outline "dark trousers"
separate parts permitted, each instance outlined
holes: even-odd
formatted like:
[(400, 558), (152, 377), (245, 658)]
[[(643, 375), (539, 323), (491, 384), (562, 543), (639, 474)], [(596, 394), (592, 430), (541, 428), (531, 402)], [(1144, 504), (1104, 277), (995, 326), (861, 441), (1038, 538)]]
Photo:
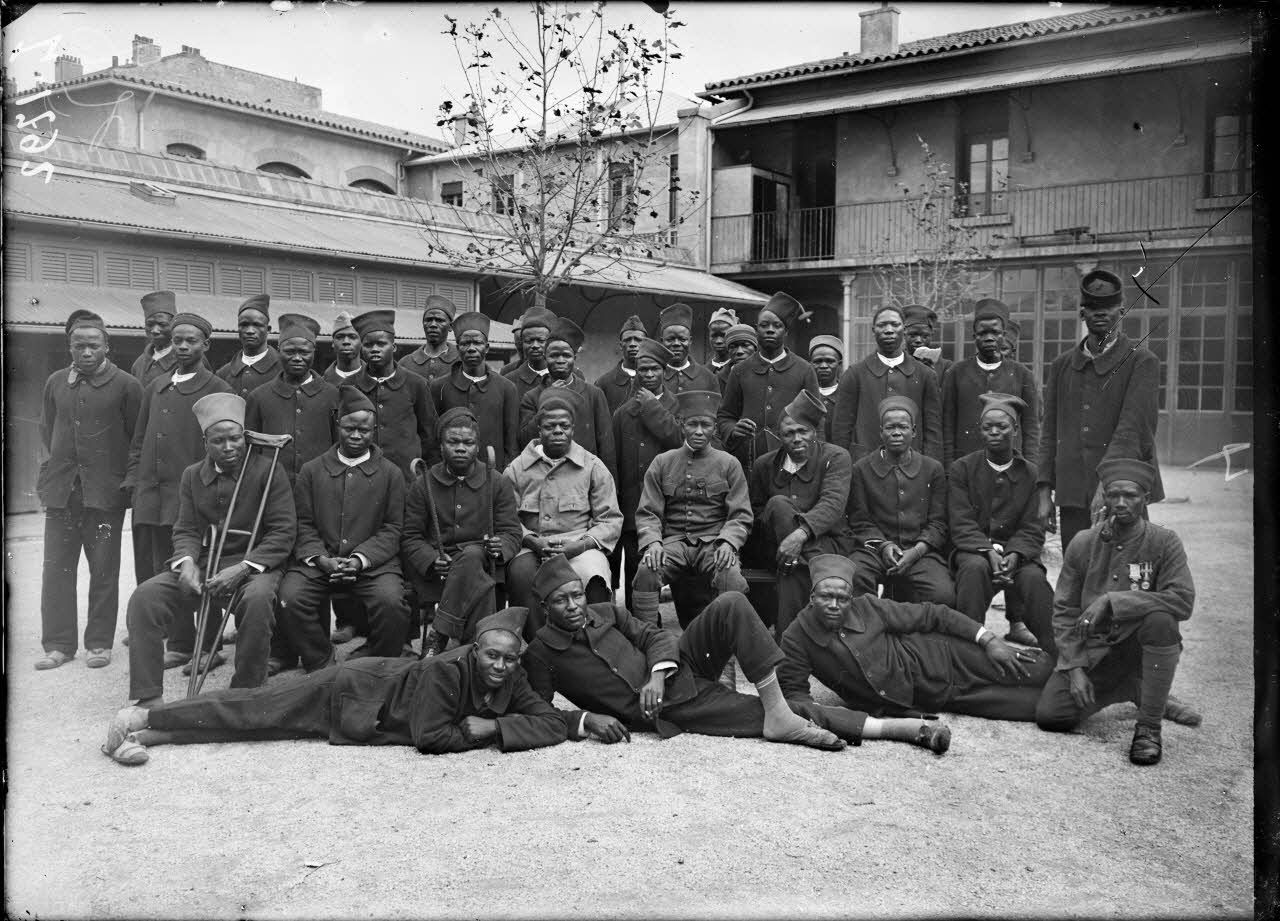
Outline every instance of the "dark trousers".
[(262, 741), (303, 738), (329, 738), (332, 688), (340, 666), (333, 666), (292, 680), (285, 680), (261, 687), (222, 690), (153, 707), (148, 714), (149, 728), (170, 733), (166, 741), (172, 744), (186, 744), (243, 741)]
[[(629, 610), (634, 610), (633, 603), (633, 584), (639, 565), (640, 557), (637, 532), (623, 530), (619, 542), (610, 558), (612, 567), (615, 557), (622, 560), (622, 583), (625, 595), (625, 605)], [(615, 585), (618, 574), (615, 569)]]
[[(1049, 584), (1043, 567), (1038, 562), (1023, 562), (1013, 574), (1011, 585), (1004, 589), (1008, 612), (1019, 612), (1017, 619), (1021, 619), (1036, 638), (1041, 649), (1056, 660), (1056, 646), (1054, 642), (1052, 623), (1053, 591)], [(979, 624), (984, 624), (988, 607), (997, 590), (992, 581), (992, 569), (985, 553), (957, 551), (954, 557), (956, 608)], [(1016, 616), (1010, 613), (1011, 623)]]
[(1061, 539), (1061, 544), (1064, 554), (1074, 536), (1081, 531), (1090, 529), (1092, 522), (1089, 508), (1067, 507), (1059, 507), (1059, 524)]
[[(134, 524), (132, 528), (134, 548), (136, 585), (140, 587), (153, 576), (168, 571), (169, 561), (173, 554), (171, 526), (139, 524)], [(196, 611), (198, 602), (192, 601), (189, 609), (175, 610), (168, 632), (168, 647), (170, 651), (191, 654), (194, 650)], [(205, 651), (215, 648), (219, 638), (212, 635), (214, 627), (210, 627), (205, 640)]]
[(901, 602), (931, 602), (951, 606), (955, 605), (955, 588), (945, 561), (934, 551), (927, 552), (904, 575), (888, 576), (879, 554), (861, 547), (849, 554), (855, 565), (853, 591), (854, 595), (875, 594), (878, 583), (884, 583), (886, 589), (885, 596)]
[(339, 592), (362, 603), (370, 624), (368, 651), (370, 656), (385, 657), (398, 656), (402, 650), (409, 614), (405, 600), (402, 577), (395, 572), (371, 576), (359, 575), (354, 583), (335, 588), (322, 578), (312, 579), (302, 572), (290, 571), (284, 576), (279, 589), (280, 630), (287, 639), (290, 648), (296, 650), (306, 671), (311, 672), (324, 668), (332, 662), (333, 650), (330, 635), (327, 604), (332, 594)]
[(88, 613), (84, 635), (84, 648), (91, 649), (112, 649), (118, 613), (121, 531), (124, 509), (106, 510), (83, 507), (82, 492), (77, 482), (64, 509), (46, 509), (45, 520), (41, 603), (42, 643), (45, 652), (59, 651), (71, 657), (77, 651), (77, 580), (80, 555), (82, 550), (89, 567)]
[[(679, 640), (680, 667), (688, 669), (693, 676), (697, 694), (691, 699), (662, 710), (660, 718), (686, 731), (714, 736), (761, 737), (763, 733), (764, 709), (759, 697), (731, 691), (718, 683), (718, 678), (731, 657), (735, 656), (749, 682), (756, 683), (767, 677), (783, 660), (783, 654), (745, 596), (736, 590), (721, 594), (688, 624)], [(798, 713), (804, 707), (804, 715), (848, 741), (860, 741), (866, 714), (842, 708), (796, 705)]]
[(1091, 708), (1080, 708), (1071, 696), (1068, 672), (1056, 670), (1047, 680), (1039, 699), (1035, 717), (1040, 728), (1052, 731), (1069, 731), (1093, 714), (1114, 703), (1138, 702), (1142, 676), (1142, 654), (1144, 646), (1163, 647), (1178, 646), (1181, 642), (1181, 635), (1176, 621), (1168, 612), (1158, 611), (1144, 617), (1138, 629), (1110, 648), (1102, 659), (1086, 672), (1093, 685), (1095, 702)]
[(664, 544), (664, 565), (662, 573), (656, 573), (642, 564), (638, 565), (633, 583), (634, 591), (659, 592), (664, 582), (670, 585), (678, 619), (682, 627), (686, 629), (712, 599), (726, 592), (746, 593), (748, 586), (737, 563), (717, 572), (714, 565), (714, 542), (687, 543), (684, 539)]
[[(130, 695), (134, 700), (161, 696), (163, 692), (163, 642), (175, 621), (180, 621), (187, 610), (198, 604), (198, 598), (184, 590), (175, 571), (164, 571), (136, 589), (128, 603), (127, 620), (130, 636)], [(237, 631), (235, 650), (235, 671), (230, 685), (237, 688), (253, 688), (265, 683), (271, 636), (274, 625), (274, 607), (280, 571), (268, 571), (250, 576), (241, 588), (233, 610)], [(209, 634), (216, 632), (219, 618), (216, 605), (211, 605)]]
[[(1041, 689), (1053, 671), (1055, 660), (1042, 653), (1034, 663), (1025, 663), (1030, 674), (1026, 677), (1000, 673), (981, 646), (971, 641), (940, 634), (914, 634), (904, 639), (904, 643), (918, 643), (945, 647), (947, 666), (946, 681), (932, 681), (932, 687), (917, 694), (916, 702), (921, 710), (937, 710), (994, 719), (1030, 722), (1034, 720)], [(937, 653), (932, 650), (920, 650), (916, 660), (924, 662), (937, 662)], [(930, 675), (934, 680), (942, 676)]]

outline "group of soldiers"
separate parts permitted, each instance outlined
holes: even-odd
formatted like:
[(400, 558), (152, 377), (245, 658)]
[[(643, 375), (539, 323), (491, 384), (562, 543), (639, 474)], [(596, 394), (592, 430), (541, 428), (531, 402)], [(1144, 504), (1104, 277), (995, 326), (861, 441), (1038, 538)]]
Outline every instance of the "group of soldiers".
[[(709, 363), (692, 360), (693, 310), (681, 303), (662, 309), (653, 332), (635, 315), (621, 324), (618, 365), (591, 384), (575, 366), (586, 337), (572, 320), (534, 306), (517, 321), (517, 358), (500, 373), (488, 367), (490, 319), (433, 296), (423, 306), (424, 344), (397, 362), (394, 310), (340, 315), (331, 334), (336, 360), (321, 374), (314, 368), (320, 324), (297, 313), (277, 317), (279, 349), (272, 347), (269, 297), (251, 297), (238, 310), (240, 352), (214, 373), (205, 359), (212, 326), (162, 290), (141, 299), (150, 343), (128, 374), (113, 364), (102, 318), (77, 310), (65, 324), (73, 364), (46, 382), (40, 495), (46, 511), (41, 670), (62, 666), (77, 653), (75, 570), (82, 550), (90, 565), (87, 665), (109, 665), (116, 628), (121, 525), (131, 506), (137, 587), (127, 605), (131, 705), (113, 719), (103, 751), (122, 764), (145, 763), (150, 744), (320, 736), (344, 744), (411, 744), (433, 753), (492, 744), (508, 751), (585, 738), (622, 742), (635, 729), (757, 737), (833, 750), (881, 737), (946, 752), (951, 736), (936, 710), (1023, 721), (1061, 732), (1115, 701), (1139, 704), (1129, 759), (1140, 765), (1160, 760), (1164, 719), (1198, 725), (1199, 714), (1169, 694), (1195, 593), (1180, 540), (1147, 519), (1146, 504), (1162, 497), (1155, 451), (1157, 358), (1121, 332), (1122, 281), (1100, 270), (1082, 280), (1080, 313), (1089, 335), (1054, 361), (1042, 405), (1032, 373), (1018, 361), (1008, 308), (993, 298), (973, 307), (973, 357), (949, 363), (931, 343), (936, 314), (922, 306), (880, 308), (871, 319), (877, 350), (847, 367), (840, 339), (813, 335), (803, 356), (792, 349), (810, 315), (794, 297), (777, 292), (749, 326), (723, 308), (708, 323)], [(195, 616), (202, 604), (236, 619), (231, 689), (164, 703), (164, 669), (207, 671), (221, 664), (224, 637)], [(1061, 527), (1065, 561), (1055, 589), (1041, 560), (1047, 531)], [(1004, 640), (983, 626), (991, 600), (1003, 590), (1010, 627)], [(845, 706), (818, 706), (810, 695), (811, 675), (833, 690)], [(663, 629), (658, 602), (670, 590), (682, 634)], [(366, 641), (338, 662), (338, 648), (359, 635)], [(556, 691), (581, 710), (554, 709)], [(739, 669), (758, 693), (737, 692)]]

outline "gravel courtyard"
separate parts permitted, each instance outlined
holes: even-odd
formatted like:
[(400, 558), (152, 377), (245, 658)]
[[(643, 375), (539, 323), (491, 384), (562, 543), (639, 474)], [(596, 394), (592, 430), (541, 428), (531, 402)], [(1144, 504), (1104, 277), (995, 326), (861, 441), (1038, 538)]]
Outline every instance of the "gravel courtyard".
[[(40, 515), (10, 518), (6, 534), (9, 800), (5, 833), (6, 911), (14, 918), (855, 917), (969, 916), (1240, 917), (1253, 914), (1253, 637), (1252, 474), (1225, 483), (1221, 472), (1165, 471), (1167, 494), (1188, 500), (1153, 506), (1152, 519), (1177, 531), (1187, 547), (1199, 595), (1173, 692), (1206, 715), (1199, 729), (1166, 724), (1164, 762), (1140, 769), (1126, 760), (1135, 707), (1113, 706), (1068, 736), (1050, 736), (1033, 726), (949, 716), (953, 746), (943, 758), (900, 744), (873, 742), (832, 754), (750, 740), (636, 735), (629, 746), (583, 742), (509, 756), (490, 750), (431, 758), (407, 748), (334, 748), (319, 741), (156, 747), (144, 768), (121, 768), (98, 752), (110, 716), (127, 702), (127, 647), (106, 670), (86, 670), (83, 655), (51, 673), (31, 669), (39, 654)], [(119, 635), (133, 572), (126, 536)], [(186, 686), (176, 670), (167, 673), (166, 697), (178, 698)], [(225, 687), (230, 667), (215, 671), (208, 686)], [(988, 624), (1003, 635), (1004, 618), (993, 610)]]

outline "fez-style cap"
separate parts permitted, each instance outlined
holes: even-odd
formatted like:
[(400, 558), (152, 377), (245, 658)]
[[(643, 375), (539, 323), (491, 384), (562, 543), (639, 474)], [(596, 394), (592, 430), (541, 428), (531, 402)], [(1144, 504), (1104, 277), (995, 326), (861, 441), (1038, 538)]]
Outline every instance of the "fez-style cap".
[(656, 340), (645, 338), (639, 344), (637, 359), (644, 357), (656, 361), (664, 367), (672, 360), (672, 354), (666, 347)]
[(518, 606), (505, 608), (480, 619), (476, 626), (475, 636), (477, 640), (486, 632), (494, 630), (501, 630), (511, 633), (518, 639), (522, 638), (523, 629), (529, 612), (527, 608)]
[(92, 311), (84, 309), (77, 309), (70, 314), (65, 324), (65, 331), (68, 336), (75, 330), (81, 328), (94, 328), (106, 333), (106, 329), (101, 316)]
[(218, 422), (231, 421), (243, 427), (245, 415), (246, 401), (238, 395), (230, 393), (211, 393), (202, 397), (193, 404), (192, 408), (202, 432)]
[(343, 384), (339, 390), (338, 418), (357, 412), (366, 411), (376, 413), (376, 408), (367, 395), (355, 386), (348, 384)]
[(1010, 321), (1009, 308), (1000, 300), (993, 298), (982, 298), (974, 305), (973, 320), (975, 324), (981, 319), (1000, 318), (1007, 328)]
[(696, 417), (708, 417), (715, 418), (721, 401), (721, 393), (714, 391), (708, 391), (690, 390), (681, 392), (676, 395), (678, 404), (678, 414), (683, 419), (688, 419)]
[(982, 405), (979, 412), (979, 420), (989, 410), (1000, 410), (1004, 412), (1016, 423), (1020, 423), (1022, 416), (1028, 408), (1026, 402), (1016, 395), (999, 392), (989, 392), (978, 395)]
[(478, 420), (471, 408), (464, 406), (456, 406), (443, 413), (438, 419), (436, 429), (437, 440), (442, 442), (445, 431), (454, 426), (470, 428), (478, 432), (479, 428)]
[(167, 290), (160, 290), (143, 295), (140, 301), (144, 315), (144, 320), (148, 320), (157, 313), (166, 313), (171, 315), (176, 312), (176, 297), (173, 291)]
[(914, 425), (918, 422), (919, 412), (917, 404), (908, 397), (901, 395), (892, 395), (881, 400), (878, 405), (877, 418), (882, 419), (887, 412), (895, 410), (903, 410), (908, 412)]
[(631, 331), (638, 331), (647, 336), (647, 330), (643, 322), (639, 316), (633, 314), (626, 319), (622, 325), (619, 334)]
[(692, 331), (693, 309), (684, 303), (675, 303), (661, 310), (659, 314), (658, 327), (659, 334), (669, 326), (680, 326)]
[(264, 293), (251, 296), (244, 301), (239, 307), (237, 311), (237, 316), (247, 310), (256, 310), (260, 312), (269, 319), (269, 312), (270, 296)]
[(575, 353), (581, 348), (585, 337), (581, 328), (571, 320), (566, 317), (558, 317), (550, 329), (548, 337), (548, 345), (553, 341), (562, 341), (568, 343)]
[(923, 305), (917, 304), (904, 306), (902, 313), (904, 325), (927, 325), (932, 329), (936, 326), (937, 316), (935, 311)]
[(812, 312), (807, 311), (799, 301), (785, 292), (775, 292), (761, 310), (771, 312), (781, 320), (786, 327), (790, 327), (797, 322), (808, 322), (812, 316)]
[(188, 312), (181, 312), (173, 316), (172, 324), (172, 328), (176, 328), (180, 325), (186, 325), (193, 326), (201, 331), (205, 339), (210, 338), (212, 331), (212, 326), (207, 320), (196, 314)]
[(571, 419), (576, 419), (578, 413), (577, 402), (577, 395), (566, 388), (555, 388), (547, 387), (539, 393), (537, 407), (539, 411), (560, 410), (565, 410), (570, 413)]
[(740, 323), (739, 319), (735, 311), (729, 308), (719, 308), (713, 312), (708, 322), (708, 326), (718, 323), (726, 323), (731, 326)]
[(538, 598), (544, 601), (555, 591), (563, 585), (577, 581), (582, 581), (582, 577), (574, 569), (564, 554), (560, 553), (551, 557), (541, 564), (535, 573), (533, 591)]
[(466, 312), (453, 319), (452, 326), (455, 338), (460, 338), (463, 333), (470, 331), (479, 331), (487, 340), (489, 336), (492, 322), (488, 316), (480, 312)]
[(826, 411), (826, 404), (806, 389), (802, 389), (791, 402), (784, 407), (783, 415), (816, 430), (821, 429)]
[(731, 347), (736, 343), (747, 341), (758, 347), (758, 338), (754, 328), (746, 324), (739, 323), (732, 326), (726, 332), (726, 346)]
[(395, 335), (395, 311), (391, 309), (378, 309), (364, 312), (352, 318), (352, 324), (358, 334), (362, 338), (371, 332), (386, 332)]
[(1155, 469), (1149, 464), (1134, 458), (1117, 458), (1102, 461), (1096, 468), (1099, 480), (1105, 488), (1107, 484), (1120, 480), (1127, 480), (1135, 483), (1148, 493), (1154, 485), (1156, 473)]
[(333, 335), (341, 331), (349, 328), (354, 329), (352, 321), (352, 315), (348, 310), (343, 310), (338, 313), (334, 320)]
[(1113, 273), (1105, 270), (1095, 269), (1084, 276), (1081, 283), (1081, 307), (1092, 305), (1108, 307), (1119, 306), (1122, 302), (1123, 292), (1121, 279)]
[(832, 335), (820, 335), (812, 338), (809, 343), (808, 352), (811, 357), (816, 348), (824, 346), (834, 349), (843, 361), (844, 355), (844, 346), (841, 339)]
[(535, 306), (526, 311), (522, 318), (521, 329), (525, 330), (536, 327), (546, 328), (549, 332), (553, 327), (557, 316), (551, 311), (545, 308)]
[(278, 321), (280, 330), (279, 341), (282, 343), (288, 339), (295, 338), (302, 338), (314, 343), (318, 340), (320, 329), (320, 324), (312, 318), (299, 314), (288, 313), (279, 316)]
[(429, 312), (436, 311), (441, 312), (450, 322), (454, 319), (456, 312), (456, 307), (452, 301), (440, 295), (432, 294), (426, 298), (423, 308), (423, 316), (425, 317)]
[(820, 554), (809, 558), (808, 566), (811, 584), (816, 587), (822, 580), (835, 578), (842, 580), (852, 587), (855, 568), (855, 562), (848, 557), (836, 554)]

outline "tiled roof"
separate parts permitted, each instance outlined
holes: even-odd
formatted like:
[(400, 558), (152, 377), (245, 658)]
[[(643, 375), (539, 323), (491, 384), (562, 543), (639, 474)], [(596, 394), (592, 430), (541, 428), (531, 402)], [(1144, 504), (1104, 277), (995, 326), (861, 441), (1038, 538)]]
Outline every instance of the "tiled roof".
[(231, 105), (267, 114), (309, 123), (320, 127), (343, 131), (424, 151), (444, 151), (449, 145), (441, 139), (418, 134), (413, 132), (323, 110), (301, 110), (296, 108), (266, 105), (224, 94), (183, 86), (172, 82), (145, 78), (132, 73), (132, 68), (110, 68), (60, 83), (42, 85), (18, 94), (12, 102), (20, 104), (24, 96), (53, 89), (80, 86), (101, 82), (119, 82), (143, 86)]
[(1193, 9), (1187, 6), (1118, 7), (1085, 11), (1012, 24), (994, 26), (922, 39), (900, 45), (896, 53), (884, 55), (846, 55), (718, 81), (706, 84), (706, 96), (741, 87), (746, 87), (789, 78), (822, 75), (865, 65), (961, 50), (1160, 17)]

